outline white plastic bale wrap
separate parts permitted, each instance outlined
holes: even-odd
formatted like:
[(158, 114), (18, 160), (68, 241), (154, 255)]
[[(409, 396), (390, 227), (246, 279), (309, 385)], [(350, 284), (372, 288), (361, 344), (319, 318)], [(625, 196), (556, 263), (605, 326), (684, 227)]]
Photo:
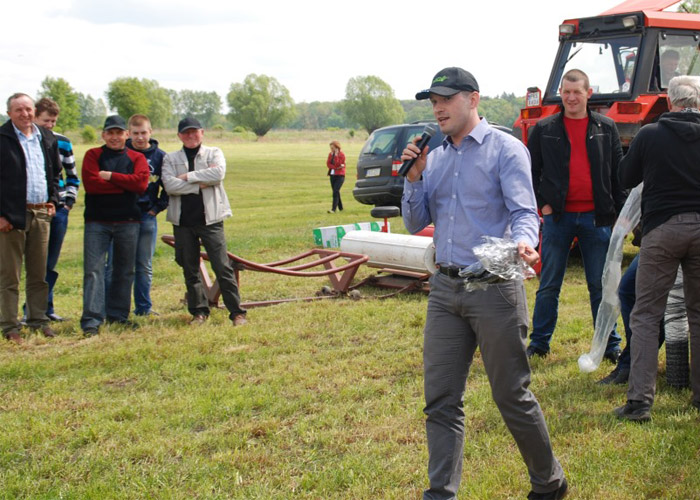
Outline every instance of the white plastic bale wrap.
[(598, 310), (593, 338), (590, 352), (579, 356), (578, 363), (580, 371), (588, 373), (596, 370), (602, 361), (609, 336), (620, 312), (620, 305), (617, 293), (621, 277), (621, 267), (625, 237), (634, 229), (641, 219), (641, 195), (643, 184), (640, 184), (631, 191), (613, 229), (604, 267), (602, 281), (602, 299)]
[(434, 274), (437, 270), (435, 262), (435, 248), (432, 238), (428, 237), (360, 230), (347, 233), (340, 242), (340, 249), (345, 252), (369, 255), (370, 260), (366, 264), (373, 267), (383, 267), (409, 271)]
[(664, 318), (666, 347), (666, 377), (669, 385), (678, 388), (684, 388), (689, 386), (689, 347), (688, 343), (689, 331), (684, 297), (682, 268), (679, 266), (675, 282), (669, 294)]

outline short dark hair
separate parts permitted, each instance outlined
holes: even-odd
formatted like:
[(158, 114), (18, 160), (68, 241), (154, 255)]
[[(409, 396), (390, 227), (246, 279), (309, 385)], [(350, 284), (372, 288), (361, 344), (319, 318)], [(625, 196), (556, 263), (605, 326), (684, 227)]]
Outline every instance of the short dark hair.
[(10, 111), (11, 103), (14, 100), (18, 99), (22, 97), (28, 97), (34, 104), (34, 100), (28, 94), (24, 93), (19, 93), (19, 92), (11, 95), (7, 100), (7, 109), (8, 113)]
[(36, 113), (37, 116), (44, 112), (46, 112), (50, 116), (58, 116), (60, 112), (60, 108), (58, 104), (52, 99), (47, 97), (43, 97), (35, 103)]
[(564, 74), (561, 81), (565, 80), (573, 82), (583, 81), (584, 86), (584, 90), (588, 90), (590, 87), (589, 79), (586, 73), (581, 70), (577, 69), (571, 69)]

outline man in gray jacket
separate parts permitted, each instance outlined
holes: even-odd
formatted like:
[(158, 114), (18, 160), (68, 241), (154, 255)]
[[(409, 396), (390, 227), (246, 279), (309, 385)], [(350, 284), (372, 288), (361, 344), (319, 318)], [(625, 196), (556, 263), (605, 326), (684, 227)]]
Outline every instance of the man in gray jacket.
[(187, 290), (188, 311), (193, 315), (192, 326), (200, 325), (207, 320), (210, 312), (208, 300), (199, 274), (200, 252), (200, 239), (206, 251), (220, 288), (223, 299), (233, 325), (237, 327), (246, 323), (246, 311), (241, 308), (239, 292), (234, 272), (228, 258), (223, 220), (232, 214), (223, 184), (226, 168), (224, 155), (219, 148), (202, 145), (204, 131), (199, 121), (191, 117), (186, 117), (178, 123), (178, 136), (183, 144), (183, 148), (165, 156), (162, 168), (162, 181), (170, 199), (166, 218), (174, 225), (176, 261), (182, 267)]

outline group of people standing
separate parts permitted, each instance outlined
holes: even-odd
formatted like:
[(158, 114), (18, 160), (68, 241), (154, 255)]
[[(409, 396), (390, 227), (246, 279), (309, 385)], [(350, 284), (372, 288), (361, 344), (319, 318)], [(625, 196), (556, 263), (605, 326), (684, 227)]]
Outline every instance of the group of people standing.
[[(527, 149), (520, 141), (490, 126), (478, 113), (479, 87), (472, 73), (453, 66), (437, 72), (429, 88), (416, 94), (416, 99), (429, 99), (445, 140), (434, 152), (408, 144), (400, 159), (416, 161), (405, 180), (402, 209), (405, 226), (414, 234), (433, 222), (438, 272), (431, 277), (423, 349), (426, 427), (429, 454), (428, 473), (430, 484), (423, 499), (455, 499), (461, 479), (465, 433), (464, 391), (475, 350), (479, 348), (494, 400), (527, 465), (532, 488), (528, 499), (558, 500), (570, 490), (561, 465), (553, 453), (548, 431), (540, 406), (530, 389), (530, 357), (547, 357), (557, 320), (559, 296), (572, 242), (576, 237), (582, 255), (594, 323), (602, 295), (602, 274), (613, 225), (625, 201), (626, 191), (644, 181), (642, 200), (642, 241), (636, 276), (636, 299), (631, 314), (631, 331), (626, 331), (631, 354), (627, 403), (612, 412), (621, 420), (648, 421), (654, 398), (658, 351), (658, 328), (678, 266), (682, 265), (692, 353), (700, 353), (700, 78), (678, 76), (668, 85), (669, 111), (655, 124), (642, 128), (624, 158), (615, 122), (589, 109), (588, 100), (594, 92), (584, 71), (572, 70), (563, 75), (560, 89), (562, 112), (539, 121), (529, 135)], [(517, 243), (518, 255), (528, 264), (538, 263), (538, 208), (542, 214), (542, 273), (536, 298), (530, 344), (526, 348), (528, 313), (523, 282), (491, 276), (488, 286), (466, 289), (464, 269), (478, 262), (473, 250), (485, 236), (510, 239)], [(691, 365), (692, 406), (700, 410), (700, 362)], [(620, 337), (613, 328), (604, 355), (615, 364), (621, 356)], [(606, 382), (621, 378), (619, 371)]]
[[(220, 285), (229, 316), (234, 326), (246, 324), (246, 311), (242, 308), (234, 271), (227, 255), (223, 221), (232, 214), (223, 183), (227, 166), (221, 149), (203, 146), (203, 126), (191, 116), (178, 123), (178, 136), (184, 145), (181, 150), (168, 154), (159, 148), (147, 116), (136, 114), (127, 121), (116, 115), (107, 117), (101, 134), (105, 145), (87, 150), (82, 164), (82, 183), (85, 194), (83, 261), (83, 310), (79, 325), (86, 336), (96, 335), (104, 322), (137, 328), (139, 324), (129, 319), (133, 289), (136, 315), (156, 315), (151, 302), (152, 264), (157, 235), (157, 214), (168, 209), (167, 220), (174, 224), (176, 260), (183, 270), (192, 325), (202, 324), (209, 316), (209, 303), (199, 275), (200, 241), (205, 247)], [(7, 100), (8, 121), (0, 127), (0, 255), (0, 326), (5, 339), (21, 344), (23, 323), (50, 338), (56, 335), (49, 322), (64, 320), (53, 309), (53, 291), (58, 275), (55, 269), (68, 224), (68, 215), (74, 205), (80, 184), (70, 140), (52, 131), (60, 111), (56, 103), (46, 97), (35, 103), (30, 96), (18, 92)], [(26, 271), (26, 302), (23, 322), (18, 319), (19, 289), (23, 260)]]

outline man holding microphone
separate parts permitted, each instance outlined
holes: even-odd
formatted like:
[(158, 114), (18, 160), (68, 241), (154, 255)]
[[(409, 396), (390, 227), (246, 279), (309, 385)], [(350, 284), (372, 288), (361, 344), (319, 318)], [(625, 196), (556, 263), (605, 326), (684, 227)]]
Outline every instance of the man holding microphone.
[(439, 271), (430, 278), (431, 289), (424, 333), (424, 380), (426, 404), (430, 488), (424, 492), (424, 499), (455, 499), (461, 478), (464, 437), (463, 396), (468, 373), (476, 347), (480, 349), (494, 400), (526, 463), (532, 485), (528, 499), (560, 499), (566, 495), (567, 485), (562, 468), (553, 454), (544, 417), (535, 396), (529, 389), (530, 371), (525, 348), (528, 326), (528, 313), (524, 287), (521, 281), (501, 281), (476, 291), (466, 291), (464, 280), (458, 275), (462, 269), (478, 261), (473, 251), (484, 235), (517, 241), (519, 256), (530, 265), (536, 263), (540, 257), (534, 249), (538, 236), (538, 220), (527, 149), (516, 139), (491, 127), (478, 115), (479, 87), (472, 74), (460, 68), (444, 68), (435, 75), (430, 88), (416, 94), (417, 100), (430, 99), (436, 120), (445, 137), (443, 144), (430, 154), (410, 143), (403, 152), (402, 160), (416, 162), (407, 173), (402, 202), (403, 218), (408, 231), (416, 233), (432, 222), (435, 226), (434, 240)]

